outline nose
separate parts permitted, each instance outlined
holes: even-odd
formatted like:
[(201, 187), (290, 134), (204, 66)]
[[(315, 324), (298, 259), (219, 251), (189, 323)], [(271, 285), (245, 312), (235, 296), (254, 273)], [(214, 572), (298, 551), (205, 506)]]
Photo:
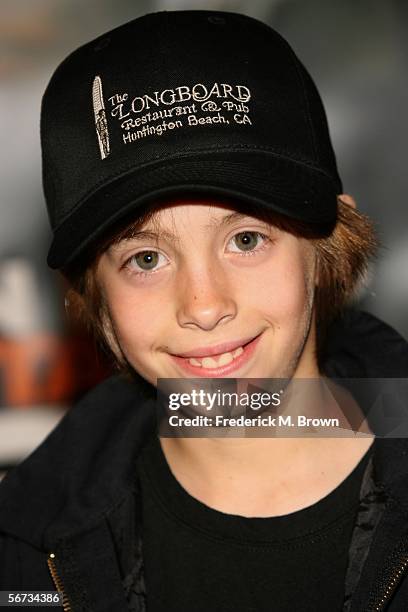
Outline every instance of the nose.
[(224, 273), (218, 269), (217, 274), (213, 269), (209, 268), (184, 275), (184, 282), (179, 285), (180, 292), (177, 313), (177, 319), (180, 326), (190, 328), (199, 328), (208, 331), (233, 319), (237, 313), (237, 305)]

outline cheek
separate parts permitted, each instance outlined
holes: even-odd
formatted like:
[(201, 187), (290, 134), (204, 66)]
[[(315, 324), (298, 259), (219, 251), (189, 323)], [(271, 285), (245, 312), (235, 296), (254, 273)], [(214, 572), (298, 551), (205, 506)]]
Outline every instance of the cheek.
[(250, 291), (249, 292), (258, 308), (275, 327), (287, 326), (296, 327), (297, 322), (302, 325), (305, 317), (309, 314), (313, 289), (313, 261), (310, 253), (301, 248), (284, 249), (267, 263), (263, 271), (261, 283), (259, 278), (249, 278)]
[(166, 309), (167, 301), (158, 300), (154, 292), (140, 290), (130, 287), (112, 287), (106, 294), (110, 313), (118, 340), (125, 354), (129, 355), (148, 350), (156, 342), (162, 328), (162, 323), (168, 316)]

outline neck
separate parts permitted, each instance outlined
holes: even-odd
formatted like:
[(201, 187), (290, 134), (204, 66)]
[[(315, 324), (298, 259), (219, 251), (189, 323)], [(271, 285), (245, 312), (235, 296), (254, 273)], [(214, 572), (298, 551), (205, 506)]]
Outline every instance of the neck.
[[(313, 437), (261, 437), (251, 437), (161, 438), (162, 449), (172, 473), (182, 486), (194, 497), (213, 508), (228, 513), (246, 516), (270, 516), (287, 513), (311, 505), (326, 495), (343, 481), (354, 468), (373, 442), (373, 435), (368, 428), (356, 434), (349, 429), (342, 429), (333, 436)], [(301, 395), (302, 414), (306, 405), (316, 408), (319, 387), (313, 387), (312, 402), (305, 402), (305, 394)], [(334, 414), (325, 397), (321, 413)], [(296, 406), (287, 413), (296, 414)]]
[(232, 439), (228, 440), (206, 439), (161, 439), (162, 449), (173, 475), (189, 494), (211, 508), (225, 513), (250, 517), (267, 517), (291, 513), (315, 503), (335, 488), (351, 473), (373, 442), (373, 437), (366, 436), (362, 438), (310, 439)]

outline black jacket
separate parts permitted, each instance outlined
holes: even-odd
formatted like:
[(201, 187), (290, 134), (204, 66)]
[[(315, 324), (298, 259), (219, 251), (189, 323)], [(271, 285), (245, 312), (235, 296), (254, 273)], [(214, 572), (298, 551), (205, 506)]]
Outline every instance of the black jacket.
[[(41, 445), (16, 468), (10, 471), (0, 485), (0, 590), (64, 590), (67, 611), (120, 612), (131, 609), (140, 612), (146, 610), (141, 533), (141, 505), (135, 466), (142, 444), (155, 427), (154, 388), (144, 381), (128, 382), (117, 375), (100, 384), (71, 409)], [(408, 611), (408, 440), (375, 438), (373, 455), (364, 474), (360, 495), (360, 505), (349, 551), (349, 564), (346, 577), (343, 611), (358, 612), (379, 610)], [(349, 377), (408, 377), (408, 344), (394, 330), (367, 313), (351, 311), (333, 326), (329, 338), (325, 369), (328, 376)]]

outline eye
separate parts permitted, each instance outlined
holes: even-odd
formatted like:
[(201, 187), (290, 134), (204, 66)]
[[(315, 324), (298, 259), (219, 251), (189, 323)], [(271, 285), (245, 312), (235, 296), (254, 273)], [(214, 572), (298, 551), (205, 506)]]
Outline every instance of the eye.
[[(245, 231), (236, 234), (231, 240), (230, 242), (234, 243), (238, 247), (238, 251), (232, 251), (235, 252), (239, 252), (239, 251), (243, 254), (250, 252), (258, 251), (265, 247), (268, 240), (267, 236), (257, 231)], [(256, 248), (260, 244), (261, 244), (261, 248)]]
[(149, 250), (145, 250), (135, 254), (130, 257), (125, 263), (125, 267), (131, 271), (137, 274), (143, 274), (153, 272), (158, 269), (159, 269), (158, 264), (160, 261), (165, 262), (166, 258), (160, 253), (156, 251)]

